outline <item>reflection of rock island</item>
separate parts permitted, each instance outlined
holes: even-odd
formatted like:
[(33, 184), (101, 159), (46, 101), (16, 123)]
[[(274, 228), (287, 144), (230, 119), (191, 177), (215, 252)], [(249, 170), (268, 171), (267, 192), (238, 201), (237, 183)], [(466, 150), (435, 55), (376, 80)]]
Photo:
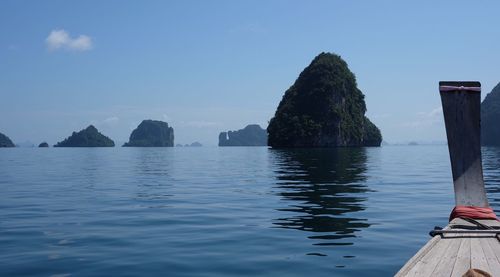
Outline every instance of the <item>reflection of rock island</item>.
[(62, 141), (57, 143), (54, 147), (114, 147), (115, 145), (113, 141), (109, 138), (100, 133), (92, 124), (85, 129), (78, 132), (73, 132), (71, 136)]
[(168, 123), (160, 121), (154, 120), (143, 120), (135, 130), (130, 134), (129, 142), (122, 145), (125, 147), (174, 147), (174, 132), (173, 128), (168, 126)]
[[(366, 154), (364, 148), (334, 148), (332, 149), (317, 149), (273, 150), (274, 163), (278, 165), (277, 173), (279, 193), (284, 199), (291, 200), (289, 206), (278, 210), (296, 213), (284, 218), (275, 219), (274, 224), (284, 228), (297, 229), (320, 234), (308, 236), (312, 239), (327, 240), (336, 240), (355, 236), (355, 232), (370, 226), (365, 219), (357, 218), (355, 212), (365, 210), (363, 203), (367, 197), (363, 194), (369, 190), (363, 183), (365, 179), (363, 174), (366, 170)], [(352, 242), (319, 242), (314, 245), (335, 245), (352, 244)]]
[(258, 125), (256, 124), (247, 125), (244, 129), (235, 131), (221, 132), (219, 136), (219, 146), (267, 146), (267, 132)]
[(5, 135), (1, 133), (0, 134), (0, 148), (9, 147), (15, 147), (14, 143), (10, 140), (10, 138)]
[(382, 139), (380, 131), (365, 115), (366, 107), (363, 93), (358, 89), (355, 76), (349, 69), (345, 61), (337, 55), (329, 53), (320, 53), (300, 74), (296, 81), (285, 93), (267, 129), (269, 134), (269, 146), (280, 148), (305, 147), (369, 146), (380, 146)]

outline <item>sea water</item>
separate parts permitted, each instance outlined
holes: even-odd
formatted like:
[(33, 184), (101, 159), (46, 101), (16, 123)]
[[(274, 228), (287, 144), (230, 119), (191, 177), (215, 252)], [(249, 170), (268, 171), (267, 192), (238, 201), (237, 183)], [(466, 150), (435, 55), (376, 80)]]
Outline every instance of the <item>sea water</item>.
[[(446, 145), (427, 146), (389, 146), (378, 148), (357, 148), (278, 150), (263, 147), (107, 148), (24, 148), (0, 149), (0, 276), (213, 276), (391, 276), (430, 239), (428, 232), (436, 226), (445, 226), (454, 201), (448, 150)], [(500, 148), (483, 148), (483, 162), (488, 196), (493, 209), (500, 210)]]

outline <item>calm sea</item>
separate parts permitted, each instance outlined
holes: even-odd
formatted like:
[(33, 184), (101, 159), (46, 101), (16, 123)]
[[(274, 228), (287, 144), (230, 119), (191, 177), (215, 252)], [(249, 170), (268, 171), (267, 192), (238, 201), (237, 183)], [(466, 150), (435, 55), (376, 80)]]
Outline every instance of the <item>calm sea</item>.
[[(277, 150), (262, 147), (248, 148), (186, 148), (36, 149), (0, 149), (0, 276), (41, 276), (152, 276), (391, 276), (430, 238), (428, 233), (435, 225), (444, 226), (454, 203), (451, 176), (447, 146), (391, 146), (379, 148)], [(483, 161), (488, 195), (494, 209), (500, 211), (500, 148), (483, 148)]]

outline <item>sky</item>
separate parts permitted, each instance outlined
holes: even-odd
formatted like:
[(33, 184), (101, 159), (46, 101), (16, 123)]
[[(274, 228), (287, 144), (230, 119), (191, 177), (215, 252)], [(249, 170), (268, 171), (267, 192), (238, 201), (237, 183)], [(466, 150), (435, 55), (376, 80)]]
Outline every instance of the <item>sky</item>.
[(254, 123), (266, 127), (284, 93), (316, 55), (322, 52), (332, 52), (341, 56), (356, 76), (358, 86), (365, 95), (368, 116), (381, 130), (385, 141), (392, 143), (415, 141), (446, 141), (438, 88), (439, 80), (479, 80), (482, 84), (484, 97), (500, 80), (498, 69), (500, 62), (500, 25), (498, 21), (499, 1), (296, 1), (292, 0), (232, 1), (44, 1), (2, 0), (0, 4), (0, 131), (17, 143), (28, 141), (37, 144), (43, 141), (53, 144), (91, 124), (119, 144), (127, 141), (132, 130), (144, 119), (164, 120), (175, 129), (175, 142), (184, 144), (198, 141), (205, 145), (216, 145), (219, 132), (239, 129)]

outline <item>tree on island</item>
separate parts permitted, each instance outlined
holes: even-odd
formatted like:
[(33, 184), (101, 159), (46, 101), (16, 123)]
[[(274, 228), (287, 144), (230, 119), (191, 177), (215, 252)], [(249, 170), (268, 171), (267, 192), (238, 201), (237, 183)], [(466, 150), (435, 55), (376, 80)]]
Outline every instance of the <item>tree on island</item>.
[(102, 134), (92, 125), (91, 125), (86, 128), (78, 132), (73, 132), (71, 136), (62, 141), (57, 143), (54, 147), (115, 147), (114, 141)]
[(350, 146), (380, 146), (382, 139), (380, 131), (365, 115), (366, 107), (363, 93), (358, 89), (355, 76), (349, 69), (346, 62), (337, 55), (329, 53), (320, 53), (300, 74), (296, 81), (285, 93), (274, 116), (271, 120), (267, 129), (269, 135), (268, 142), (271, 147), (327, 147)]

